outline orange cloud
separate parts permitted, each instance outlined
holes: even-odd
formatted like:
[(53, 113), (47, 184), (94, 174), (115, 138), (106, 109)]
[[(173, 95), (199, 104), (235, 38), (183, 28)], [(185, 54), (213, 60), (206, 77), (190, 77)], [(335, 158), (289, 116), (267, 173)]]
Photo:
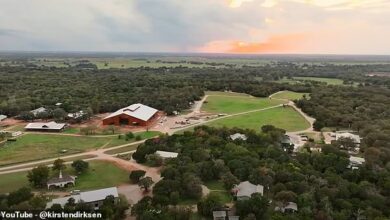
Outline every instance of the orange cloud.
[(201, 52), (224, 53), (278, 53), (293, 52), (299, 49), (304, 41), (309, 36), (306, 34), (288, 34), (284, 35), (276, 35), (272, 36), (267, 40), (263, 42), (244, 42), (236, 40), (229, 40), (213, 41), (208, 43), (203, 47), (199, 49)]

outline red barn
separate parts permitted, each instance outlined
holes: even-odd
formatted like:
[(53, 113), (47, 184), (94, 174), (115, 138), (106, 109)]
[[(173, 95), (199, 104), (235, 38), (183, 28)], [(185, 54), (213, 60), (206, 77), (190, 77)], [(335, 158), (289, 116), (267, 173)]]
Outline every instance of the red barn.
[(148, 126), (153, 120), (157, 115), (158, 111), (158, 110), (142, 104), (136, 103), (138, 104), (133, 104), (127, 107), (120, 109), (103, 119), (103, 125), (131, 125)]

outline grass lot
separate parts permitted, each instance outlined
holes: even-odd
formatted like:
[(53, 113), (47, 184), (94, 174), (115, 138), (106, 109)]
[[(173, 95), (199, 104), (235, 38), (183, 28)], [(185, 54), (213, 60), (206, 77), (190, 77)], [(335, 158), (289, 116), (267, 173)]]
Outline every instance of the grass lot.
[[(127, 141), (126, 142), (125, 137), (122, 137), (120, 140), (117, 136), (113, 138), (108, 144), (104, 146), (104, 148), (108, 148), (121, 145), (128, 144), (134, 142), (136, 142), (135, 138), (132, 139)], [(149, 131), (145, 132), (142, 132), (134, 133), (135, 136), (139, 135), (141, 138), (141, 140), (148, 139), (152, 138), (153, 137), (157, 136), (161, 134), (161, 132), (155, 131)]]
[(105, 152), (106, 154), (115, 155), (119, 153), (120, 153), (136, 150), (139, 144), (133, 144), (135, 145), (131, 145), (124, 147), (120, 148), (111, 150)]
[(272, 96), (272, 98), (279, 99), (283, 99), (294, 100), (303, 98), (304, 95), (306, 95), (306, 97), (309, 97), (309, 93), (300, 93), (289, 91), (282, 91)]
[(343, 80), (334, 78), (330, 78), (314, 77), (293, 77), (292, 79), (284, 78), (277, 81), (276, 82), (280, 83), (299, 84), (305, 83), (305, 81), (312, 81), (323, 82), (329, 85), (343, 85)]
[(221, 127), (225, 126), (228, 127), (237, 127), (244, 128), (253, 129), (257, 131), (264, 125), (273, 125), (279, 128), (285, 129), (290, 132), (303, 130), (309, 128), (310, 124), (297, 112), (293, 108), (289, 107), (279, 107), (277, 108), (236, 116), (225, 118), (208, 123), (206, 124), (210, 126)]
[(212, 95), (207, 98), (207, 103), (202, 104), (202, 111), (214, 113), (223, 113), (230, 114), (248, 111), (258, 109), (274, 106), (280, 104), (285, 103), (284, 101), (278, 100), (274, 100), (267, 98), (257, 98), (249, 96), (237, 95), (238, 94), (231, 95), (228, 93), (224, 93), (225, 95)]
[(87, 173), (78, 176), (77, 180), (76, 185), (73, 189), (77, 189), (88, 190), (102, 188), (116, 186), (129, 182), (128, 176), (129, 174), (127, 171), (123, 170), (108, 162), (100, 161), (94, 161), (90, 163), (90, 167)]
[[(30, 133), (17, 138), (17, 141), (13, 142), (7, 142), (0, 147), (0, 166), (9, 165), (24, 162), (50, 158), (60, 157), (66, 155), (78, 153), (93, 149), (97, 149), (102, 147), (107, 148), (130, 143), (135, 142), (135, 138), (126, 141), (125, 138), (120, 139), (116, 136), (99, 137), (87, 136), (70, 136), (50, 134), (35, 134)], [(142, 139), (147, 139), (160, 134), (160, 132), (152, 131), (144, 132), (135, 133), (135, 135), (140, 135)], [(61, 150), (67, 150), (67, 153), (62, 153)]]
[(208, 189), (213, 190), (225, 190), (223, 183), (220, 181), (211, 181), (204, 183), (205, 187), (206, 185)]
[[(102, 161), (89, 161), (90, 167), (88, 172), (79, 176), (76, 181), (76, 185), (75, 189), (89, 190), (120, 185), (128, 182), (128, 172), (121, 169), (110, 163)], [(27, 171), (20, 172), (0, 175), (0, 193), (6, 193), (20, 188), (26, 186), (30, 186), (27, 177)], [(68, 165), (67, 172), (72, 173), (73, 171)], [(70, 188), (66, 190), (71, 190), (74, 188)]]
[(334, 78), (329, 78), (313, 77), (294, 77), (294, 79), (299, 80), (308, 80), (313, 81), (324, 82), (328, 84), (329, 85), (343, 85), (343, 80)]
[[(0, 148), (0, 166), (3, 165), (35, 160), (58, 157), (65, 155), (83, 152), (88, 149), (96, 149), (101, 147), (113, 138), (112, 137), (102, 138), (67, 136), (62, 135), (40, 134), (26, 134), (16, 139), (18, 140), (14, 142), (8, 142)], [(61, 150), (67, 150), (67, 153), (61, 153)]]

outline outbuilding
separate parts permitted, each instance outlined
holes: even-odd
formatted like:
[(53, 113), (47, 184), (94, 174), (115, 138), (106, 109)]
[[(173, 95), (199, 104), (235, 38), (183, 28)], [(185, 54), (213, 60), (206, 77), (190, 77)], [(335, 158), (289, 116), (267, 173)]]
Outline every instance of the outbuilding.
[(39, 122), (26, 124), (28, 125), (24, 127), (26, 130), (35, 131), (51, 131), (58, 132), (63, 130), (66, 126), (66, 124), (62, 123), (57, 123), (53, 121), (51, 122), (45, 123)]

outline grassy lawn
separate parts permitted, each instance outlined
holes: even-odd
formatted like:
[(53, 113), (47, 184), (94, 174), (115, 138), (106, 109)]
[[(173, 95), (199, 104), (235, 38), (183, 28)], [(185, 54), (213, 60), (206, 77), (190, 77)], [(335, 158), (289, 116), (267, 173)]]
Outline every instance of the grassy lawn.
[(308, 80), (313, 81), (324, 82), (328, 84), (329, 85), (343, 85), (343, 80), (334, 78), (329, 78), (313, 77), (294, 77), (294, 79), (299, 80)]
[(306, 97), (309, 97), (309, 93), (300, 93), (289, 91), (282, 91), (272, 96), (272, 98), (279, 99), (283, 99), (294, 100), (303, 98), (304, 95), (306, 95)]
[(225, 190), (223, 183), (220, 181), (218, 181), (214, 180), (216, 181), (211, 181), (204, 183), (205, 187), (206, 185), (208, 189), (213, 190)]
[(74, 189), (78, 189), (87, 190), (102, 188), (116, 186), (129, 182), (129, 177), (128, 179), (129, 172), (123, 170), (108, 162), (100, 161), (90, 161), (90, 167), (87, 173), (78, 176)]
[(115, 155), (119, 153), (127, 152), (129, 151), (136, 150), (138, 146), (138, 144), (133, 144), (135, 145), (131, 145), (124, 147), (112, 150), (107, 151), (105, 152), (106, 154)]
[[(86, 173), (79, 176), (76, 181), (76, 186), (73, 188), (68, 188), (67, 191), (74, 189), (90, 190), (95, 189), (116, 186), (126, 183), (128, 183), (128, 172), (121, 169), (110, 163), (102, 161), (93, 161), (89, 162), (90, 168)], [(29, 183), (27, 177), (27, 171), (20, 172), (0, 175), (0, 193), (6, 193), (11, 191), (16, 190), (22, 187), (29, 186)], [(65, 172), (70, 173), (74, 172), (69, 165)]]
[(235, 127), (253, 129), (257, 131), (264, 125), (273, 125), (291, 132), (294, 131), (298, 131), (306, 129), (310, 127), (310, 124), (297, 112), (293, 108), (289, 107), (280, 107), (277, 108), (236, 116), (225, 118), (208, 123), (206, 124), (210, 126), (221, 127), (225, 126), (228, 127)]
[(12, 192), (10, 191), (16, 190), (22, 187), (29, 186), (29, 183), (27, 177), (27, 172), (16, 172), (18, 173), (4, 174), (0, 175), (0, 194), (5, 193)]
[[(248, 96), (230, 95), (226, 96), (222, 95), (212, 95), (207, 98), (207, 103), (202, 104), (202, 110), (207, 112), (216, 113), (224, 113), (229, 114), (243, 112), (258, 109), (269, 107), (284, 103), (284, 101), (278, 100), (274, 100), (267, 98), (257, 98)], [(228, 92), (224, 94), (229, 94)]]
[[(96, 149), (101, 147), (114, 137), (100, 138), (89, 137), (79, 136), (81, 137), (59, 135), (39, 134), (26, 134), (16, 139), (18, 140), (14, 142), (8, 142), (0, 148), (0, 166), (8, 164), (11, 164), (42, 159), (60, 157), (65, 155), (83, 152), (89, 149)], [(67, 150), (67, 153), (61, 153), (62, 150)]]
[[(126, 140), (124, 136), (120, 139), (116, 136), (117, 137), (113, 137), (111, 141), (106, 145), (105, 146), (104, 148), (108, 148), (121, 145), (128, 144), (134, 142), (136, 142), (135, 138), (131, 139), (127, 141)], [(138, 136), (138, 134), (141, 138), (141, 140), (148, 139), (152, 138), (153, 137), (157, 136), (161, 134), (161, 132), (155, 131), (144, 131), (146, 132), (142, 132), (134, 133), (135, 136)]]

